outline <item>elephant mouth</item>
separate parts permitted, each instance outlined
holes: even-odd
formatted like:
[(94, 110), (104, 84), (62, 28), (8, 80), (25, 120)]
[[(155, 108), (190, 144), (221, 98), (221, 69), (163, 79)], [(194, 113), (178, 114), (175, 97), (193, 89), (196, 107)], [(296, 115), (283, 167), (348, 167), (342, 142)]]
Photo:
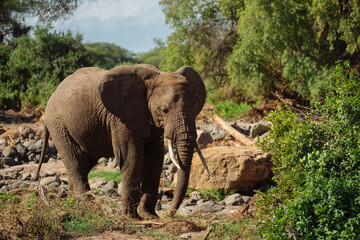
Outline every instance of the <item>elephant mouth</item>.
[[(178, 162), (176, 161), (175, 156), (173, 149), (173, 144), (171, 140), (170, 139), (166, 139), (168, 140), (168, 146), (170, 158), (174, 165), (179, 169), (181, 169), (181, 168)], [(210, 172), (205, 159), (202, 153), (199, 145), (196, 140), (196, 146), (195, 148), (198, 153), (199, 157), (201, 160), (203, 164), (205, 169), (210, 176)]]

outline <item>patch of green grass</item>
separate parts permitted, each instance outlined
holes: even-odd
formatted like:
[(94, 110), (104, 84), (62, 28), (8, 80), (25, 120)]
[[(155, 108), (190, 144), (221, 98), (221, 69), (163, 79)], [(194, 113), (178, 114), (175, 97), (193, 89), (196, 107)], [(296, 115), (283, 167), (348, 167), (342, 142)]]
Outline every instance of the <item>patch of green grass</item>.
[(229, 118), (233, 119), (239, 116), (244, 114), (251, 109), (251, 106), (247, 105), (246, 103), (242, 103), (238, 104), (230, 100), (223, 100), (225, 101), (221, 101), (214, 104), (218, 110), (218, 114), (223, 118)]
[(121, 173), (120, 171), (116, 171), (100, 170), (94, 170), (96, 171), (91, 171), (88, 176), (89, 179), (96, 177), (104, 178), (106, 180), (104, 181), (110, 182), (108, 181), (114, 180), (119, 183), (121, 182), (122, 178)]
[(228, 196), (237, 192), (235, 190), (227, 191), (222, 191), (211, 189), (204, 189), (206, 188), (198, 189), (189, 188), (187, 189), (187, 193), (189, 196), (191, 192), (195, 191), (199, 191), (204, 199), (213, 200), (218, 202), (223, 200)]
[(255, 219), (248, 219), (248, 218), (241, 220), (230, 219), (228, 218), (224, 218), (211, 224), (211, 231), (207, 239), (211, 239), (215, 240), (219, 239), (243, 239), (254, 240), (261, 239), (260, 235), (256, 229), (256, 225), (253, 223)]

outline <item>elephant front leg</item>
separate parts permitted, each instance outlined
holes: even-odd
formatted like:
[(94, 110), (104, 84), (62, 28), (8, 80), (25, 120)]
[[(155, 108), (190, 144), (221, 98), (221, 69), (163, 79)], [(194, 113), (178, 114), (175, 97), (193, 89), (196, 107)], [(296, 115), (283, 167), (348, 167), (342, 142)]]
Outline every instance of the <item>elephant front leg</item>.
[(142, 218), (146, 219), (159, 218), (155, 211), (155, 207), (157, 202), (158, 194), (158, 190), (162, 168), (163, 165), (164, 149), (163, 141), (159, 140), (151, 143), (145, 146), (144, 163), (143, 169), (142, 184), (142, 191), (143, 195), (140, 202), (139, 210), (139, 214)]
[(122, 213), (126, 216), (133, 218), (140, 218), (137, 212), (137, 208), (139, 204), (141, 196), (140, 186), (143, 167), (143, 148), (137, 147), (133, 144), (129, 144), (128, 148), (123, 150), (121, 155), (118, 150), (118, 154), (115, 154), (120, 161), (121, 170), (122, 176)]

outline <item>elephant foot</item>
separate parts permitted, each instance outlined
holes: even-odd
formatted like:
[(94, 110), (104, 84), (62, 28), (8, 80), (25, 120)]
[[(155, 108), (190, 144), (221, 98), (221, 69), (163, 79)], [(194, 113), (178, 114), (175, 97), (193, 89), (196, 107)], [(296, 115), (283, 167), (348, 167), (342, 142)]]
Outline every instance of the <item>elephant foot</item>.
[(153, 219), (158, 219), (159, 217), (155, 212), (154, 208), (155, 208), (154, 204), (152, 203), (150, 194), (147, 194), (147, 193), (143, 195), (139, 204), (138, 211), (139, 215), (144, 219), (146, 220)]

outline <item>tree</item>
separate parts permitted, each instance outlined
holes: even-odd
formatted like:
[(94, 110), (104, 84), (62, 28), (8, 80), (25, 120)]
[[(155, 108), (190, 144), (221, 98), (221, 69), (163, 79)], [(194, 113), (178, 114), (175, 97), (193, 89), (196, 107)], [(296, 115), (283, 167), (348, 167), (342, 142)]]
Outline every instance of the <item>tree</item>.
[(166, 48), (166, 46), (165, 42), (160, 39), (156, 38), (153, 39), (156, 46), (156, 47), (152, 49), (147, 52), (145, 52), (137, 54), (136, 59), (135, 57), (136, 62), (141, 63), (145, 63), (154, 65), (160, 68), (161, 67), (165, 65), (166, 65), (166, 57), (163, 53)]
[(25, 18), (37, 17), (39, 21), (43, 22), (50, 23), (59, 19), (64, 18), (71, 14), (75, 9), (78, 5), (78, 0), (63, 0), (59, 1), (49, 0), (2, 0), (0, 3), (0, 42), (18, 37), (29, 32), (30, 27), (25, 24)]
[(34, 38), (24, 35), (14, 40), (14, 50), (9, 49), (9, 46), (4, 43), (0, 43), (0, 56), (5, 58), (0, 60), (0, 75), (1, 79), (0, 86), (0, 108), (5, 109), (9, 108), (18, 109), (25, 105), (35, 106), (41, 103), (44, 108), (48, 99), (59, 83), (67, 76), (71, 74), (80, 67), (91, 66), (93, 65), (90, 57), (82, 43), (82, 38), (79, 34), (73, 37), (70, 31), (66, 33), (51, 32), (49, 27), (37, 27), (34, 32)]
[(110, 69), (124, 62), (129, 62), (133, 63), (135, 61), (134, 58), (134, 54), (131, 52), (114, 44), (101, 42), (96, 42), (98, 43), (89, 43), (85, 44), (85, 47), (87, 51), (88, 51), (94, 62), (94, 65), (105, 69)]
[(166, 57), (167, 57), (166, 70), (173, 71), (184, 65), (192, 65), (205, 78), (210, 80), (212, 86), (216, 88), (222, 87), (225, 83), (228, 75), (225, 68), (227, 60), (239, 36), (236, 27), (239, 19), (238, 14), (243, 8), (244, 5), (242, 0), (216, 0), (218, 1), (208, 0), (201, 1), (193, 0), (162, 0), (160, 3), (166, 16), (166, 23), (170, 25), (175, 31), (171, 34), (167, 40)]

